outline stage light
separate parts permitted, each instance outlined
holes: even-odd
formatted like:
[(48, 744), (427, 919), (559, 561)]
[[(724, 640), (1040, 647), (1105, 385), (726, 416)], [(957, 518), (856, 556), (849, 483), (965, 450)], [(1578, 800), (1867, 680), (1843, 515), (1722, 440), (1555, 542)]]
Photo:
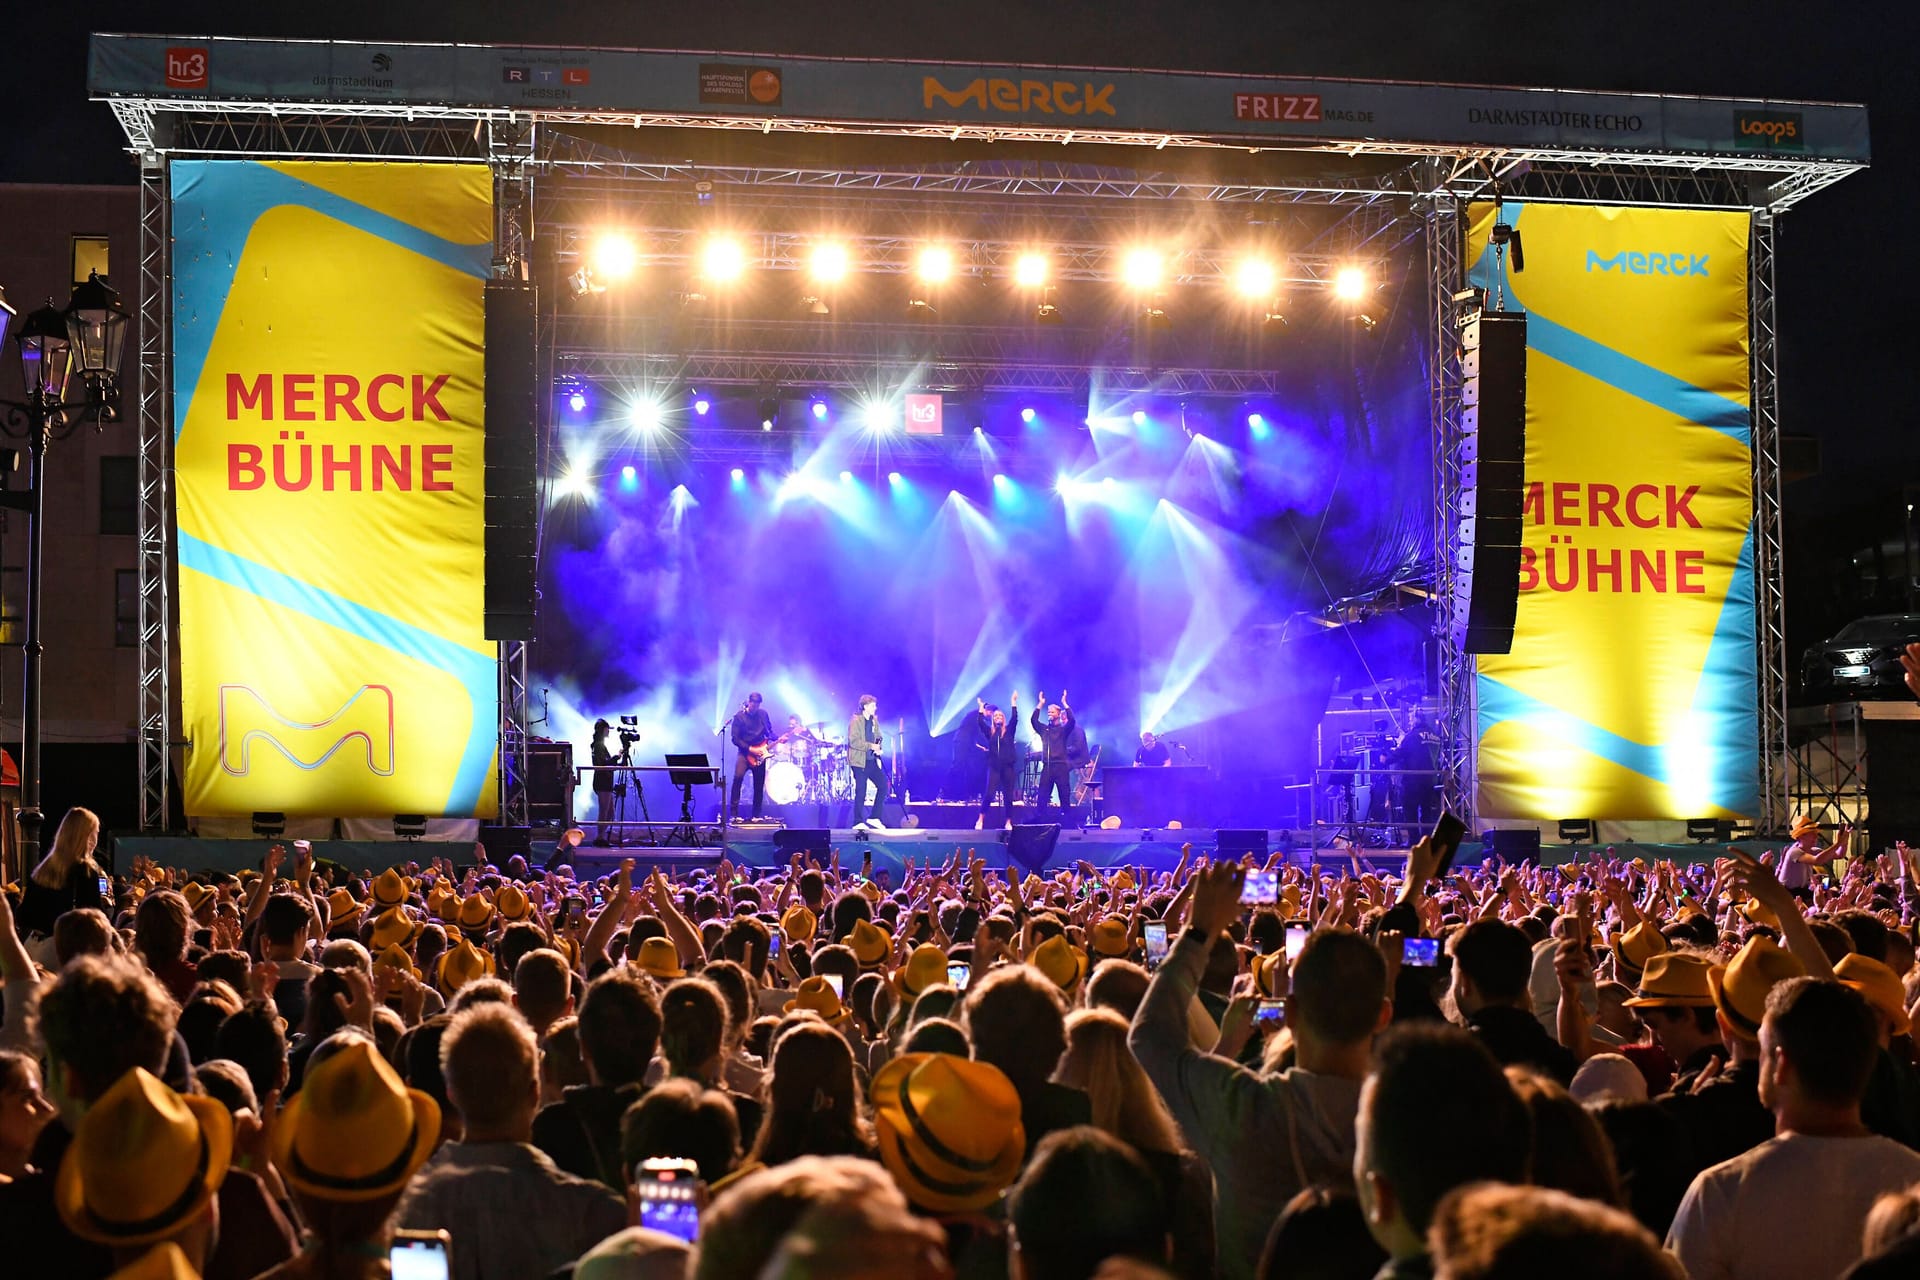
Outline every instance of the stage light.
[(601, 235), (592, 243), (588, 259), (593, 278), (602, 285), (624, 281), (634, 273), (638, 264), (638, 250), (632, 238), (622, 233), (608, 232)]
[(766, 432), (771, 432), (779, 415), (779, 400), (775, 397), (763, 397), (759, 402), (758, 406), (761, 429)]
[(633, 403), (630, 409), (630, 420), (636, 429), (643, 432), (653, 432), (662, 426), (664, 419), (664, 407), (657, 401), (649, 397), (643, 397)]
[(717, 236), (705, 242), (700, 259), (702, 273), (707, 280), (723, 283), (736, 280), (744, 273), (747, 264), (745, 249), (738, 240), (724, 236)]
[(696, 415), (703, 417), (707, 416), (711, 408), (711, 404), (706, 398), (700, 398), (695, 401), (693, 407)]
[(569, 461), (555, 483), (554, 492), (556, 497), (567, 498), (591, 499), (593, 480), (588, 462), (583, 459)]
[(1045, 255), (1038, 253), (1025, 253), (1016, 260), (1014, 276), (1016, 284), (1023, 288), (1038, 288), (1045, 284), (1048, 277), (1049, 264)]
[(1164, 259), (1158, 251), (1147, 248), (1137, 248), (1128, 252), (1122, 260), (1121, 278), (1130, 289), (1145, 292), (1157, 289), (1161, 285), (1164, 269)]
[(895, 413), (892, 404), (886, 400), (875, 400), (866, 404), (862, 410), (862, 422), (869, 431), (879, 433), (890, 432), (895, 424)]
[(1069, 474), (1063, 472), (1057, 475), (1054, 487), (1056, 493), (1065, 495), (1073, 488), (1075, 483)]
[(837, 242), (828, 242), (815, 246), (810, 261), (810, 272), (812, 280), (825, 284), (835, 284), (844, 280), (849, 271), (850, 257), (846, 246)]
[(888, 481), (890, 485), (899, 485), (904, 482), (901, 473), (894, 471), (888, 473)]
[(953, 256), (950, 250), (937, 246), (930, 246), (921, 250), (917, 260), (918, 279), (925, 284), (935, 285), (944, 283), (950, 279), (953, 271)]
[(828, 405), (822, 400), (817, 399), (812, 402), (811, 409), (812, 416), (817, 420), (825, 420), (828, 414)]
[(567, 403), (570, 410), (576, 413), (585, 411), (587, 404), (587, 397), (583, 391), (576, 389), (568, 393)]
[(996, 488), (1005, 487), (1008, 483), (1008, 479), (1004, 474), (996, 473), (992, 478), (992, 482)]
[(637, 475), (637, 468), (632, 464), (625, 464), (621, 470), (621, 478), (626, 481), (631, 481), (636, 479)]
[(1114, 478), (1110, 476), (1102, 477), (1101, 484), (1102, 487), (1110, 490), (1116, 486), (1116, 482)]
[(853, 482), (854, 476), (850, 470), (842, 470), (839, 474), (840, 481), (844, 484)]
[(1242, 260), (1236, 267), (1235, 284), (1238, 291), (1243, 297), (1254, 300), (1270, 300), (1274, 298), (1277, 287), (1277, 270), (1271, 262), (1263, 258), (1251, 257)]
[(1029, 407), (1021, 408), (1020, 416), (1023, 423), (1030, 425), (1037, 419), (1037, 413), (1033, 408)]
[(1140, 426), (1145, 424), (1148, 416), (1144, 410), (1135, 410), (1131, 415), (1131, 421), (1136, 426)]
[(1265, 418), (1259, 413), (1255, 412), (1247, 414), (1246, 424), (1250, 430), (1259, 431), (1265, 426)]
[(984, 427), (980, 425), (975, 425), (972, 430), (974, 435), (978, 437), (985, 436)]
[(736, 485), (744, 481), (745, 475), (744, 470), (736, 467), (731, 470), (730, 478)]
[(1358, 301), (1364, 297), (1367, 289), (1367, 277), (1363, 271), (1355, 267), (1348, 267), (1338, 270), (1334, 280), (1334, 292), (1336, 297), (1343, 301)]

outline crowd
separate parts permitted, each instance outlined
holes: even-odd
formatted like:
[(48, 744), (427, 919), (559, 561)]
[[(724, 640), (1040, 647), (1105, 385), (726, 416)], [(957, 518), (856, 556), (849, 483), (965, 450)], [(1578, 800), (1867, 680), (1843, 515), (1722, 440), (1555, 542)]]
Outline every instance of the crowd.
[(275, 847), (256, 873), (192, 873), (136, 860), (116, 873), (99, 865), (93, 815), (73, 810), (40, 865), (0, 897), (0, 1231), (8, 1276), (336, 1280), (433, 1275), (439, 1258), (457, 1280), (986, 1277), (1034, 1280), (1297, 1277), (1869, 1279), (1920, 1274), (1920, 1076), (1914, 1053), (1916, 858), (1907, 848), (1859, 857), (1803, 820), (1786, 846), (1757, 858), (1733, 849), (1691, 865), (1608, 856), (1559, 866), (1479, 863), (1445, 871), (1423, 841), (1400, 876), (1184, 855), (1172, 871), (1078, 866), (1037, 875), (966, 853), (897, 876), (799, 857), (781, 868), (605, 875), (444, 860), (360, 874)]

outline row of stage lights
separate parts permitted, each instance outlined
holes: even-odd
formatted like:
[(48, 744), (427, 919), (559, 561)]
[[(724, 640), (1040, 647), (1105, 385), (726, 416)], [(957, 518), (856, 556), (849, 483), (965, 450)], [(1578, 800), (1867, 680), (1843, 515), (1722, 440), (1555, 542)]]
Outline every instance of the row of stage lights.
[[(630, 280), (642, 267), (639, 244), (630, 235), (608, 232), (592, 239), (583, 265), (569, 278), (577, 294), (597, 293)], [(724, 233), (707, 236), (692, 257), (697, 277), (711, 286), (738, 284), (754, 265), (743, 240)], [(1153, 246), (1136, 246), (1119, 252), (1117, 277), (1125, 287), (1137, 293), (1151, 294), (1168, 284), (1169, 254)], [(1271, 257), (1250, 252), (1234, 262), (1229, 277), (1237, 293), (1251, 301), (1271, 302), (1281, 293), (1280, 267)], [(842, 241), (825, 239), (813, 243), (806, 264), (807, 276), (813, 283), (827, 288), (844, 283), (858, 269), (851, 246)], [(940, 243), (922, 246), (914, 257), (914, 277), (925, 287), (949, 283), (960, 272), (954, 249)], [(1053, 276), (1052, 256), (1042, 248), (1021, 252), (1012, 263), (1012, 282), (1024, 291), (1050, 288)], [(1337, 269), (1330, 284), (1335, 298), (1355, 304), (1366, 298), (1371, 284), (1367, 271), (1355, 264)]]
[[(1062, 471), (1057, 476), (1050, 490), (1064, 498), (1083, 498), (1114, 491), (1120, 484), (1113, 476), (1104, 476), (1097, 480), (1083, 479)], [(557, 495), (565, 497), (584, 497), (591, 492), (594, 482), (591, 472), (585, 467), (571, 466), (560, 474), (557, 483)], [(638, 488), (639, 470), (634, 464), (625, 464), (620, 468), (618, 485), (622, 490), (632, 491)], [(991, 482), (996, 492), (1003, 493), (1018, 486), (1017, 482), (1003, 472), (991, 475)], [(748, 475), (745, 468), (735, 467), (729, 471), (729, 483), (737, 490), (745, 487)], [(887, 472), (885, 479), (890, 488), (899, 488), (910, 483), (900, 471)], [(838, 472), (839, 484), (850, 487), (859, 483), (854, 471), (844, 469)], [(797, 484), (796, 475), (790, 473), (782, 483), (783, 495)], [(688, 492), (683, 484), (676, 486), (676, 494)], [(960, 490), (951, 488), (950, 493), (959, 494)]]
[[(902, 425), (899, 407), (888, 397), (879, 397), (863, 401), (856, 406), (857, 422), (873, 435), (893, 434)], [(629, 423), (639, 433), (650, 436), (666, 427), (673, 410), (663, 398), (642, 394), (631, 401), (627, 413)], [(758, 402), (760, 430), (771, 433), (779, 420), (779, 398), (767, 397)], [(589, 395), (580, 385), (563, 389), (565, 405), (574, 414), (584, 414), (590, 406)], [(808, 400), (808, 411), (813, 420), (824, 424), (832, 413), (827, 398), (817, 395)], [(1263, 414), (1256, 411), (1245, 414), (1245, 425), (1253, 438), (1263, 438), (1270, 428)], [(695, 392), (688, 406), (696, 418), (709, 418), (715, 406), (710, 398)], [(1031, 427), (1040, 421), (1040, 412), (1030, 405), (1018, 410), (1022, 424)], [(1135, 427), (1145, 426), (1151, 418), (1146, 411), (1136, 409), (1124, 417)], [(1086, 418), (1079, 424), (1093, 430), (1119, 420), (1095, 416)], [(971, 430), (976, 437), (986, 435), (984, 427), (975, 424)]]

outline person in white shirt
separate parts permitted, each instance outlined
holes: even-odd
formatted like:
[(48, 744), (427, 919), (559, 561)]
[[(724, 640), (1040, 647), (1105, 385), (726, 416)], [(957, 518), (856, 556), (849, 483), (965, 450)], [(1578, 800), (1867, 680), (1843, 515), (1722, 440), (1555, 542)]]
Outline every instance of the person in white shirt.
[(1920, 1180), (1920, 1153), (1871, 1133), (1861, 1120), (1860, 1103), (1875, 1063), (1879, 1039), (1873, 1013), (1862, 996), (1838, 982), (1799, 977), (1773, 987), (1760, 1030), (1759, 1100), (1775, 1114), (1775, 1138), (1697, 1175), (1685, 1196), (1665, 1242), (1693, 1280), (1818, 1280), (1840, 1276), (1861, 1256), (1862, 1226), (1877, 1197)]

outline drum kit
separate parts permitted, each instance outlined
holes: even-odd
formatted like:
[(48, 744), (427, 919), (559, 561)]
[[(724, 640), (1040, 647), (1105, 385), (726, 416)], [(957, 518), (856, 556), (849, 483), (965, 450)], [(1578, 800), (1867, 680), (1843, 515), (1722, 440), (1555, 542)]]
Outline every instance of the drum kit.
[(823, 722), (786, 734), (776, 741), (769, 756), (766, 780), (766, 796), (776, 804), (815, 803), (820, 804), (852, 800), (852, 782), (847, 763), (848, 744), (828, 740), (822, 736), (827, 725)]

